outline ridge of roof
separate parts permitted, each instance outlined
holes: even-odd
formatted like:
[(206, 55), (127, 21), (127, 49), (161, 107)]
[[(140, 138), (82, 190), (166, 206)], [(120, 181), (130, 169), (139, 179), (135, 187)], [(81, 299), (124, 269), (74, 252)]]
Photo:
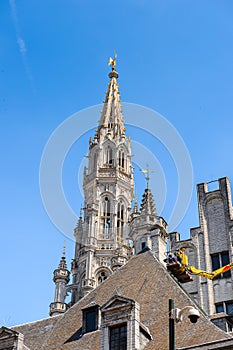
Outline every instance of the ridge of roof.
[(26, 323), (16, 325), (9, 327), (10, 329), (14, 330), (14, 328), (22, 327), (38, 323), (43, 323), (41, 322), (52, 320), (58, 317), (60, 317), (63, 315), (56, 315), (52, 317), (48, 317), (40, 319), (35, 321), (31, 321)]

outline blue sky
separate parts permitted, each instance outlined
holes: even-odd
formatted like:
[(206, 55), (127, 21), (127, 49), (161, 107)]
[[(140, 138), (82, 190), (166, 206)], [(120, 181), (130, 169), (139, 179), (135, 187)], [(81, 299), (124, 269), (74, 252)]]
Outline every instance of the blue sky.
[[(1, 249), (2, 277), (0, 323), (8, 326), (43, 318), (48, 315), (48, 305), (53, 300), (54, 292), (52, 273), (60, 258), (64, 237), (51, 222), (43, 207), (39, 186), (39, 168), (43, 149), (52, 132), (67, 118), (76, 112), (102, 102), (107, 86), (109, 69), (106, 62), (116, 49), (118, 57), (117, 69), (120, 75), (119, 80), (122, 101), (139, 104), (157, 111), (173, 125), (183, 138), (192, 159), (194, 178), (193, 194), (189, 210), (178, 228), (183, 237), (188, 237), (190, 227), (197, 226), (198, 222), (195, 185), (201, 182), (214, 180), (227, 175), (233, 183), (232, 151), (233, 71), (233, 4), (231, 0), (175, 0), (126, 0), (117, 2), (88, 0), (48, 1), (5, 0), (0, 3), (0, 96), (1, 136)], [(87, 152), (88, 138), (82, 137), (82, 145), (76, 143), (67, 156), (63, 173), (64, 187), (68, 202), (78, 213), (82, 200), (77, 184), (78, 166)], [(174, 202), (177, 179), (173, 181), (174, 165), (162, 147), (129, 128), (134, 138), (152, 149), (164, 169), (167, 185), (167, 207), (163, 214), (165, 218), (169, 210), (169, 199)], [(73, 258), (73, 242), (67, 238), (67, 262)], [(140, 198), (145, 183), (138, 173), (138, 190)]]

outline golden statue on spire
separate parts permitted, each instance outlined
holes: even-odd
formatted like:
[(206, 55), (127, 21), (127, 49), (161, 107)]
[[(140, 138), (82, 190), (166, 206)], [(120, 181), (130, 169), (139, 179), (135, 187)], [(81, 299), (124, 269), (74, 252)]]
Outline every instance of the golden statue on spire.
[(115, 52), (114, 54), (114, 58), (110, 57), (109, 61), (108, 62), (109, 67), (111, 64), (112, 68), (112, 71), (115, 71), (116, 67), (116, 60), (117, 56)]

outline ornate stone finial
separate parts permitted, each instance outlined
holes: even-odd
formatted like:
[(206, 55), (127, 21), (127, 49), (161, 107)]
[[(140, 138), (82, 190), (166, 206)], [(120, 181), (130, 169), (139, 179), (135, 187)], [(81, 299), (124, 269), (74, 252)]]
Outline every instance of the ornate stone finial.
[(58, 269), (67, 269), (66, 260), (66, 256), (65, 258), (66, 252), (66, 241), (64, 240), (63, 250), (62, 252), (62, 256), (59, 264)]
[(109, 67), (111, 64), (112, 70), (109, 74), (109, 77), (110, 79), (114, 77), (117, 78), (118, 78), (119, 75), (118, 74), (116, 70), (116, 60), (117, 56), (115, 52), (114, 54), (114, 58), (110, 57), (109, 61), (108, 62)]

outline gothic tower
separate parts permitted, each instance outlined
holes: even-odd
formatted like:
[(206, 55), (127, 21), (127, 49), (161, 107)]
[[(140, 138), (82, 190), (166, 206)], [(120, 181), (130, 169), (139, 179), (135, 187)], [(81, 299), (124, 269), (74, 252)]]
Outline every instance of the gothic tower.
[[(166, 249), (167, 231), (167, 224), (163, 218), (157, 215), (153, 196), (149, 186), (149, 169), (145, 170), (147, 183), (147, 187), (143, 195), (141, 209), (135, 201), (133, 213), (131, 208), (134, 197), (134, 182), (130, 138), (125, 136), (125, 129), (122, 111), (116, 66), (116, 57), (110, 59), (111, 69), (109, 76), (110, 80), (100, 118), (94, 137), (89, 140), (88, 164), (84, 169), (83, 181), (84, 199), (84, 207), (81, 211), (74, 233), (75, 239), (75, 254), (71, 265), (72, 281), (69, 285), (65, 278), (61, 281), (60, 265), (54, 273), (54, 281), (56, 285), (55, 301), (50, 305), (50, 316), (66, 311), (67, 307), (74, 304), (85, 295), (94, 289), (116, 270), (127, 262), (131, 255), (140, 253), (144, 249), (150, 249), (160, 261), (164, 261)], [(65, 296), (71, 292), (71, 301), (69, 305), (65, 304)], [(62, 269), (67, 271), (66, 267)]]
[(110, 80), (98, 126), (93, 139), (91, 137), (89, 142), (88, 165), (84, 170), (83, 186), (84, 192), (84, 200), (83, 217), (80, 215), (77, 226), (74, 231), (76, 242), (76, 246), (74, 259), (72, 263), (72, 298), (71, 303), (73, 304), (87, 293), (95, 288), (115, 270), (119, 267), (125, 264), (131, 254), (131, 250), (128, 239), (129, 222), (131, 213), (131, 204), (133, 199), (134, 187), (134, 182), (132, 168), (130, 139), (126, 137), (120, 97), (119, 86), (117, 81), (118, 75), (116, 68), (116, 56), (110, 62), (112, 68), (109, 74)]

